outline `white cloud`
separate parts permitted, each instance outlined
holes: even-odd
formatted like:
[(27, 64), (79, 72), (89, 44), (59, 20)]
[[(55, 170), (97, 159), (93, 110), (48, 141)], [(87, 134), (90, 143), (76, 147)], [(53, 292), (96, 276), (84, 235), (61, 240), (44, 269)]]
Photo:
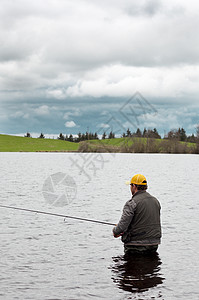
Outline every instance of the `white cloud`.
[(69, 121), (65, 123), (65, 127), (70, 128), (76, 127), (77, 126), (74, 121)]
[(77, 116), (75, 117), (81, 116), (81, 113), (79, 109), (74, 109), (76, 110), (69, 111), (64, 114), (63, 118), (66, 120), (70, 118), (70, 117)]
[(105, 123), (102, 123), (98, 126), (101, 128), (110, 128), (110, 125)]
[(30, 117), (31, 116), (27, 113), (23, 115), (23, 118), (28, 120)]
[(55, 98), (58, 99), (62, 99), (66, 98), (65, 91), (62, 89), (55, 89), (53, 90), (49, 90), (45, 93), (47, 93), (47, 97)]
[(41, 116), (45, 116), (50, 114), (49, 107), (46, 105), (41, 105), (43, 106), (39, 106), (39, 107), (34, 109), (35, 114)]
[(23, 115), (25, 114), (21, 111), (17, 111), (11, 115), (13, 116), (11, 117), (17, 118), (25, 116)]
[[(171, 69), (166, 67), (162, 68), (145, 68), (131, 67), (120, 65), (114, 65), (110, 66), (104, 67), (86, 73), (85, 77), (80, 80), (73, 86), (68, 87), (66, 92), (68, 96), (73, 97), (92, 96), (96, 97), (109, 96), (119, 97), (124, 96), (132, 96), (137, 91), (139, 91), (145, 95), (155, 97), (181, 97), (187, 94), (193, 96), (199, 94), (199, 88), (198, 84), (199, 76), (199, 66), (188, 66), (174, 67)], [(195, 101), (199, 101), (196, 98)]]
[(29, 113), (27, 113), (23, 111), (17, 111), (11, 114), (12, 119), (13, 118), (15, 118), (20, 119), (18, 118), (28, 119), (30, 117)]

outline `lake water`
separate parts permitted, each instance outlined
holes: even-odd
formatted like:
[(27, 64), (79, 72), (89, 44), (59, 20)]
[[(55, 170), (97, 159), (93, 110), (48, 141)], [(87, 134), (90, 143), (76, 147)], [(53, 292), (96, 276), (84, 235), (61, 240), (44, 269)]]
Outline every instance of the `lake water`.
[[(0, 153), (1, 178), (0, 176), (1, 196), (0, 204), (9, 205), (67, 215), (100, 220), (113, 223), (117, 223), (120, 217), (123, 205), (131, 197), (129, 187), (124, 183), (137, 173), (142, 173), (147, 177), (149, 185), (149, 192), (158, 198), (162, 207), (161, 213), (163, 234), (162, 242), (158, 250), (158, 255), (153, 257), (133, 257), (129, 259), (124, 257), (122, 241), (112, 237), (112, 226), (58, 217), (0, 208), (0, 269), (0, 299), (46, 299), (143, 299), (199, 299), (198, 282), (198, 254), (199, 244), (198, 240), (199, 156), (195, 155), (131, 154), (115, 154), (31, 153)], [(65, 180), (61, 185), (59, 180), (62, 176)]]

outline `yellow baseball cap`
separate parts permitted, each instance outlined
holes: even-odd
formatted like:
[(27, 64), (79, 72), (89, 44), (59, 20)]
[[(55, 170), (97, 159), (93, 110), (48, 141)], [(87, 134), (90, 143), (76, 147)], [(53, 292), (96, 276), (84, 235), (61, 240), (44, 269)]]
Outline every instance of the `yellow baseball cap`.
[(129, 184), (143, 185), (147, 185), (147, 181), (145, 176), (141, 174), (137, 174), (132, 177), (131, 181), (126, 181), (127, 186)]

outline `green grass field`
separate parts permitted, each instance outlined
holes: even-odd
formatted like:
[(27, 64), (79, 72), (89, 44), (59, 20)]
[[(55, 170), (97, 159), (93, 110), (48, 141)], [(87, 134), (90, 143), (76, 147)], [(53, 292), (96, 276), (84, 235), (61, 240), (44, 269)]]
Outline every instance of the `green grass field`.
[(0, 152), (62, 152), (73, 151), (88, 152), (116, 152), (143, 153), (199, 153), (199, 144), (187, 143), (176, 141), (156, 139), (139, 138), (135, 137), (131, 138), (119, 138), (100, 140), (91, 140), (78, 143), (71, 142), (55, 139), (47, 139), (20, 137), (16, 136), (4, 135), (0, 134)]
[(48, 151), (77, 151), (79, 146), (79, 144), (66, 141), (59, 140), (57, 139), (47, 139), (20, 137), (16, 136), (4, 135), (0, 134), (0, 152), (27, 152)]

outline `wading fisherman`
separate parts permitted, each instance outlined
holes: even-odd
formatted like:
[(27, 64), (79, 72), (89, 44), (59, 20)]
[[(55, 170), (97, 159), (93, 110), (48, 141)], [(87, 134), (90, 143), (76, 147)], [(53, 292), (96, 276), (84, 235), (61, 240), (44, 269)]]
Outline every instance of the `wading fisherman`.
[(132, 177), (130, 182), (130, 186), (132, 197), (124, 206), (123, 213), (119, 222), (113, 229), (113, 234), (115, 238), (122, 236), (122, 241), (124, 244), (124, 249), (125, 253), (151, 253), (156, 252), (157, 248), (160, 243), (161, 235), (160, 212), (161, 207), (159, 201), (154, 197), (147, 192), (147, 181), (145, 177), (141, 174), (137, 174)]

